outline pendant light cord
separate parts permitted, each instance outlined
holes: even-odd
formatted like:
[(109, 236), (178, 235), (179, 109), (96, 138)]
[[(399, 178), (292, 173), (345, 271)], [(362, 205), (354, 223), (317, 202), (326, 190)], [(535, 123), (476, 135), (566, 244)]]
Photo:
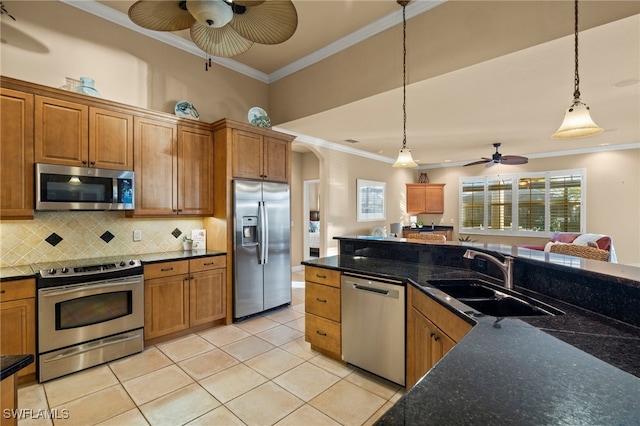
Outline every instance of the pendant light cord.
[(402, 9), (403, 17), (403, 149), (406, 148), (406, 123), (407, 119), (406, 108), (406, 22), (405, 11), (406, 5), (403, 5)]
[(578, 54), (578, 27), (579, 29), (578, 22), (578, 0), (575, 0), (575, 26), (574, 35), (575, 57), (575, 65), (574, 88), (574, 104), (579, 102), (580, 97), (579, 82), (579, 73), (578, 69), (579, 65)]

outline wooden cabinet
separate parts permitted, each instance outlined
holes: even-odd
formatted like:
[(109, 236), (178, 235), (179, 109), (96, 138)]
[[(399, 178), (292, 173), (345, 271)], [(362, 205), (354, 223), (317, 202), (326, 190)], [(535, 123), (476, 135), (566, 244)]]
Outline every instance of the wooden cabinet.
[(306, 266), (305, 271), (305, 340), (310, 343), (312, 348), (336, 359), (341, 360), (341, 305), (340, 272), (335, 270)]
[(407, 340), (406, 387), (410, 388), (461, 339), (473, 327), (469, 323), (414, 287), (409, 285), (408, 289), (407, 312)]
[(226, 317), (226, 256), (217, 256), (188, 260), (176, 261), (145, 265), (144, 269), (145, 281), (145, 341), (167, 336), (179, 335), (179, 333), (200, 325), (211, 324), (215, 321)]
[(207, 216), (213, 214), (213, 154), (213, 136), (211, 131), (207, 128), (184, 125), (178, 125), (177, 178), (177, 212), (181, 214)]
[(0, 219), (30, 219), (34, 217), (34, 155), (33, 122), (34, 101), (33, 95), (0, 87), (0, 181), (2, 185), (0, 193)]
[(279, 139), (271, 136), (262, 135), (251, 132), (240, 130), (233, 130), (233, 166), (232, 173), (234, 178), (243, 178), (283, 182), (288, 183), (289, 179), (290, 143), (286, 140)]
[[(23, 279), (11, 281), (0, 282), (0, 347), (3, 355), (33, 354), (35, 358), (36, 325), (35, 300), (35, 279)], [(35, 373), (35, 362), (18, 372), (19, 377)]]
[(134, 117), (134, 158), (136, 178), (136, 208), (128, 216), (141, 217), (163, 217), (179, 215), (208, 216), (213, 214), (213, 137), (210, 131), (201, 126), (176, 125), (175, 121)]
[(35, 96), (35, 125), (34, 129), (35, 141), (35, 162), (83, 167), (91, 167), (122, 170), (133, 170), (133, 115), (113, 110), (90, 106), (70, 101), (42, 96)]
[(453, 231), (449, 229), (445, 230), (438, 230), (438, 229), (431, 231), (429, 230), (429, 226), (426, 226), (427, 231), (424, 231), (425, 228), (407, 229), (403, 229), (403, 238), (408, 238), (408, 235), (416, 233), (424, 232), (436, 234), (444, 235), (447, 241), (452, 241), (453, 235)]
[(407, 214), (439, 214), (444, 213), (444, 184), (421, 184), (406, 184), (406, 206)]

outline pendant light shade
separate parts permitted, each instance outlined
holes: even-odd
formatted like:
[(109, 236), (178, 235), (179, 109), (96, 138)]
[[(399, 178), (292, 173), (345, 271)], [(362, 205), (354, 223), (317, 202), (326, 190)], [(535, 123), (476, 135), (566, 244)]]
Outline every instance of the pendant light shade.
[(399, 168), (409, 168), (418, 166), (418, 164), (413, 160), (410, 149), (403, 145), (403, 148), (400, 149), (398, 157), (396, 161), (392, 167)]
[(403, 20), (403, 143), (396, 161), (392, 167), (399, 168), (411, 168), (419, 165), (413, 160), (410, 149), (406, 145), (406, 18), (405, 9), (409, 1), (405, 0), (396, 0), (402, 6)]
[(566, 110), (563, 122), (560, 127), (552, 136), (554, 139), (564, 139), (577, 138), (595, 135), (602, 133), (604, 130), (594, 123), (589, 112), (589, 106), (579, 101)]
[(578, 0), (575, 0), (574, 5), (575, 26), (574, 31), (574, 44), (575, 62), (574, 85), (574, 97), (573, 104), (566, 110), (563, 121), (560, 127), (552, 136), (552, 138), (559, 139), (566, 139), (577, 138), (601, 134), (604, 130), (595, 124), (590, 115), (589, 107), (580, 100), (579, 79), (578, 64), (579, 66), (578, 53)]

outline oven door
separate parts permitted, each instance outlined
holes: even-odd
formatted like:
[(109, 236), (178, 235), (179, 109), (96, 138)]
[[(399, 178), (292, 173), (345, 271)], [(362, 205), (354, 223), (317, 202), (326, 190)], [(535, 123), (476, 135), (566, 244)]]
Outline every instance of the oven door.
[(38, 289), (38, 332), (39, 354), (53, 350), (143, 327), (144, 323), (144, 283), (143, 275), (48, 288)]

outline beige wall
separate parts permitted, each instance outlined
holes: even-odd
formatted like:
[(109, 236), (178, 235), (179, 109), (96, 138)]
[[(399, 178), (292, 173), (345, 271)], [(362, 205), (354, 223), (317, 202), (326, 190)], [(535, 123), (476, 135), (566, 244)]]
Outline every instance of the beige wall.
[(299, 265), (303, 258), (303, 241), (302, 236), (305, 229), (305, 223), (303, 208), (303, 194), (304, 190), (303, 179), (303, 168), (302, 153), (292, 152), (292, 169), (290, 185), (291, 191), (291, 219), (292, 223), (291, 230), (291, 266)]
[[(454, 239), (458, 239), (459, 219), (459, 178), (465, 176), (505, 174), (524, 172), (531, 172), (585, 168), (587, 172), (586, 177), (587, 190), (586, 195), (586, 232), (591, 233), (606, 234), (612, 236), (619, 264), (621, 263), (640, 266), (640, 187), (640, 175), (637, 168), (640, 163), (640, 150), (635, 149), (556, 157), (541, 159), (531, 159), (528, 164), (520, 166), (495, 166), (489, 169), (482, 166), (441, 168), (427, 170), (431, 182), (445, 183), (445, 213), (441, 215), (421, 215), (420, 219), (426, 223), (440, 223), (441, 218), (448, 225), (453, 218), (455, 229)], [(544, 243), (544, 239), (520, 237), (504, 237), (472, 235), (472, 239), (482, 242), (497, 242), (511, 245)]]
[(213, 68), (205, 72), (205, 56), (198, 57), (86, 13), (57, 1), (30, 1), (26, 2), (11, 2), (9, 9), (17, 22), (2, 18), (2, 47), (0, 51), (1, 75), (59, 88), (66, 84), (66, 78), (90, 77), (95, 79), (97, 89), (105, 99), (173, 114), (176, 102), (188, 100), (199, 110), (201, 121), (212, 122), (224, 117), (246, 122), (249, 107), (268, 105), (268, 89), (266, 84), (214, 64)]

